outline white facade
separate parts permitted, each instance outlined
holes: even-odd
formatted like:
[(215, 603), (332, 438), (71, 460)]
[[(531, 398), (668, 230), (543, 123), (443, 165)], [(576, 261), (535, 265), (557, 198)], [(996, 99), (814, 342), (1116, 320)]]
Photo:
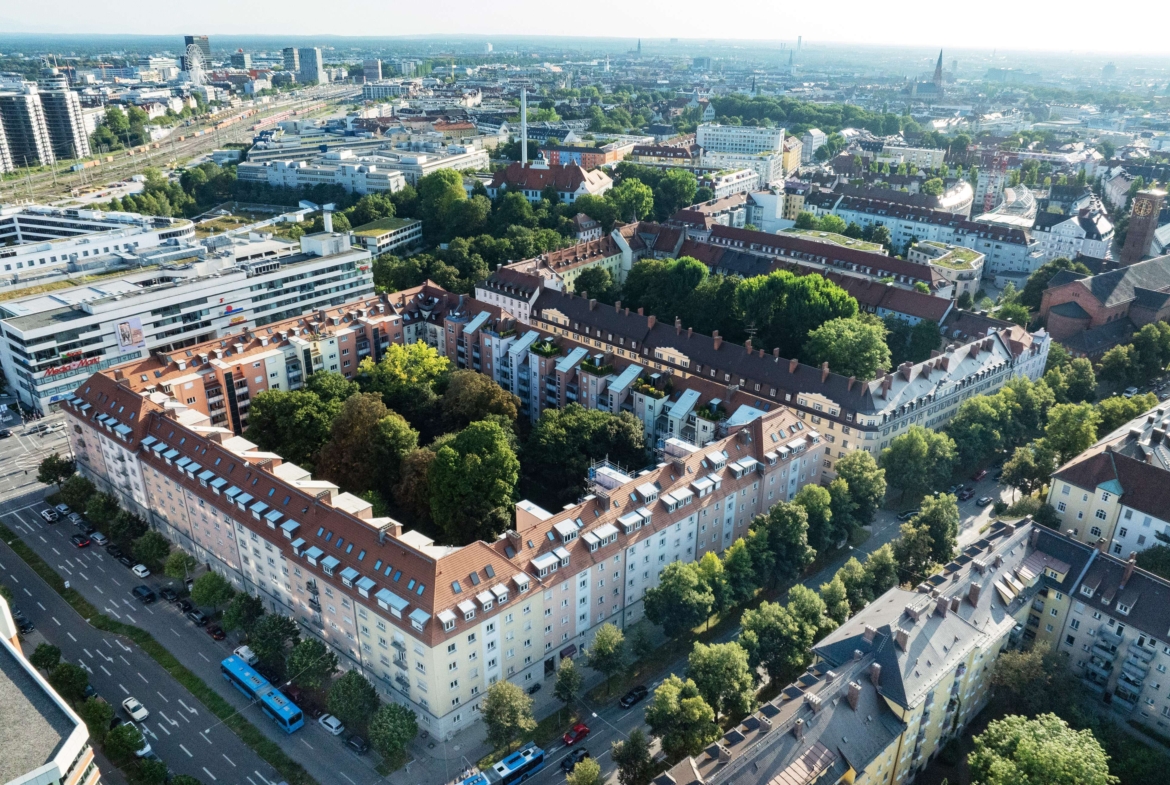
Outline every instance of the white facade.
[(359, 163), (350, 150), (330, 154), (337, 163), (308, 163), (304, 161), (284, 161), (244, 162), (239, 165), (237, 171), (240, 180), (264, 182), (277, 187), (300, 188), (319, 184), (340, 185), (348, 191), (362, 194), (395, 192), (405, 187), (406, 181), (402, 173), (387, 169), (379, 169), (376, 164)]
[(802, 138), (801, 159), (803, 163), (811, 163), (814, 159), (815, 151), (826, 143), (827, 137), (821, 130), (814, 128), (806, 132)]
[(903, 163), (912, 164), (923, 169), (937, 169), (943, 165), (946, 151), (941, 149), (919, 148), (891, 146), (885, 146), (875, 159), (881, 162), (889, 162), (893, 167)]
[(700, 166), (728, 170), (737, 170), (750, 169), (758, 175), (760, 188), (784, 181), (783, 158), (781, 153), (765, 153), (761, 154), (716, 152), (704, 150), (700, 159)]
[(696, 134), (696, 143), (706, 151), (728, 153), (740, 153), (753, 154), (782, 152), (784, 133), (784, 128), (721, 125), (717, 124), (705, 123), (698, 126)]

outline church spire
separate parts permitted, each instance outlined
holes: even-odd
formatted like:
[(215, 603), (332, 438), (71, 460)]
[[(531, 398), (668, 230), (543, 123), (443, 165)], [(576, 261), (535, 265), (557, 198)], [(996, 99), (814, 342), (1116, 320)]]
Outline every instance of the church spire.
[(943, 83), (943, 52), (940, 48), (940, 51), (934, 73), (933, 80), (935, 87), (941, 90)]

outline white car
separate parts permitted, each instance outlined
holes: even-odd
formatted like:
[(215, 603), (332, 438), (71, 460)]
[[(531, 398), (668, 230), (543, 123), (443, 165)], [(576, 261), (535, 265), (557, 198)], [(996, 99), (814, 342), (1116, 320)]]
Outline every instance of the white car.
[(151, 755), (153, 751), (143, 732), (132, 722), (127, 722), (126, 724), (139, 730), (139, 733), (142, 740), (142, 746), (137, 750), (135, 752), (136, 757), (143, 758)]
[(324, 714), (318, 720), (319, 724), (328, 732), (332, 735), (337, 736), (343, 733), (345, 728), (339, 719), (332, 715), (328, 714)]
[(132, 573), (138, 577), (143, 578), (148, 577), (151, 573), (149, 569), (143, 564), (136, 564), (132, 569)]
[(149, 715), (149, 711), (138, 701), (133, 697), (128, 697), (122, 703), (122, 707), (132, 719), (140, 722), (146, 719)]

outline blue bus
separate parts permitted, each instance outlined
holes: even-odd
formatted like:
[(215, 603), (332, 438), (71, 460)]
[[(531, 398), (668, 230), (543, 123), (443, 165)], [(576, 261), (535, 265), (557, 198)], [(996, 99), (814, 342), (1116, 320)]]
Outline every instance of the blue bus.
[(286, 732), (290, 734), (304, 725), (303, 712), (288, 698), (237, 656), (233, 655), (221, 661), (221, 672), (226, 680), (250, 700), (257, 702), (264, 713)]
[(489, 768), (465, 779), (459, 785), (512, 785), (526, 780), (545, 767), (545, 752), (532, 741)]

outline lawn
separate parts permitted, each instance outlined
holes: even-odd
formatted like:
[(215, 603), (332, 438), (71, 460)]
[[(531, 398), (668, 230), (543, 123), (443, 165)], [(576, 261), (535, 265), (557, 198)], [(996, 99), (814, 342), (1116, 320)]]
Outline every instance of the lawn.
[(123, 276), (128, 274), (156, 268), (157, 264), (151, 266), (127, 268), (104, 273), (57, 280), (47, 283), (16, 289), (0, 291), (0, 301), (8, 300), (50, 292), (84, 285), (105, 279)]

